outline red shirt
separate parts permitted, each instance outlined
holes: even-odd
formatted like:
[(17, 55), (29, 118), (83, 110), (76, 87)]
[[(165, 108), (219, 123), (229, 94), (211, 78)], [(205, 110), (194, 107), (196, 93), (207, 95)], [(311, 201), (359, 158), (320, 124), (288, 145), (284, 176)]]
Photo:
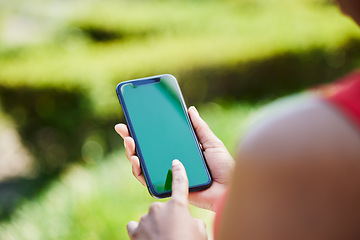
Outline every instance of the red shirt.
[[(332, 84), (315, 89), (323, 98), (327, 102), (336, 108), (357, 127), (357, 128), (360, 133), (360, 70), (347, 76), (339, 81)], [(214, 224), (214, 236), (216, 236), (219, 227), (219, 223), (228, 192), (227, 192), (222, 196), (221, 196), (216, 204), (215, 209), (216, 214)]]
[(323, 92), (326, 101), (338, 109), (352, 122), (353, 122), (360, 132), (360, 70), (349, 75), (340, 81), (333, 84), (329, 86), (324, 88)]

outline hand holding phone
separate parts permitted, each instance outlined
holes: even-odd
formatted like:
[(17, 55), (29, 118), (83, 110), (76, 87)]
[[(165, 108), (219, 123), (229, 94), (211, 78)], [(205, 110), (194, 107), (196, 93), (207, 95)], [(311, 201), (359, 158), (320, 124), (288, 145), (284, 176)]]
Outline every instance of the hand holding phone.
[(125, 115), (128, 125), (129, 132), (135, 143), (136, 147), (136, 154), (139, 159), (141, 169), (147, 186), (151, 195), (155, 197), (169, 197), (171, 194), (171, 184), (172, 180), (171, 163), (172, 159), (178, 159), (184, 163), (189, 179), (189, 192), (207, 189), (211, 185), (212, 180), (201, 149), (189, 118), (181, 92), (176, 79), (170, 75), (161, 75), (158, 76), (123, 82), (117, 86), (117, 93)]
[[(225, 191), (234, 162), (230, 154), (222, 143), (214, 134), (203, 119), (199, 115), (195, 107), (190, 107), (188, 112), (196, 134), (203, 148), (204, 155), (213, 178), (213, 183), (210, 188), (202, 191), (189, 193), (189, 199), (190, 203), (196, 206), (207, 209), (213, 210), (215, 201)], [(131, 137), (128, 129), (125, 124), (116, 124), (115, 129), (121, 136), (124, 140), (127, 157), (131, 163), (134, 176), (145, 186), (145, 180), (140, 165), (140, 161), (135, 152), (135, 142)]]

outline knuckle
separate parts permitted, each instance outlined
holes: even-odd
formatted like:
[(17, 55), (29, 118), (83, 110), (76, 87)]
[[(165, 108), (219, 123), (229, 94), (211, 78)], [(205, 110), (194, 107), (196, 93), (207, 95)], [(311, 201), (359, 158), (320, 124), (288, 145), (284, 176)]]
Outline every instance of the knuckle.
[(202, 132), (203, 130), (204, 125), (202, 124), (200, 124), (196, 126), (195, 129), (197, 132)]
[(224, 146), (223, 140), (222, 142), (219, 138), (215, 137), (214, 138), (214, 142), (216, 142), (216, 144), (223, 146)]
[(182, 169), (181, 168), (180, 164), (173, 166), (172, 169), (174, 172), (178, 172)]
[[(176, 176), (173, 176), (174, 181), (179, 182), (177, 183), (181, 182), (180, 183), (184, 181), (184, 177), (181, 175), (177, 174)], [(175, 172), (179, 172), (179, 170), (178, 170)]]
[(200, 132), (201, 131), (207, 131), (209, 128), (208, 124), (204, 121), (202, 120), (201, 124), (198, 126)]
[(178, 175), (173, 176), (173, 181), (175, 181), (177, 183), (183, 184), (187, 184), (188, 181), (186, 177), (182, 175), (176, 174)]
[(223, 148), (224, 146), (223, 142), (221, 140), (217, 139), (213, 141), (212, 144), (215, 148)]
[(170, 199), (172, 200), (172, 202), (173, 206), (178, 207), (182, 207), (180, 208), (187, 207), (187, 204), (183, 201), (179, 200), (181, 199), (175, 198)]
[(205, 145), (204, 148), (206, 149), (210, 149), (218, 151), (226, 151), (226, 148), (222, 141), (218, 139), (209, 139), (203, 144)]
[(162, 205), (158, 202), (153, 202), (155, 203), (152, 203), (150, 207), (149, 212), (155, 212), (159, 210), (161, 206)]
[(145, 221), (146, 221), (148, 215), (146, 214), (142, 216), (141, 217), (139, 221), (139, 225)]
[(127, 159), (131, 162), (131, 155), (127, 149), (126, 148), (126, 153), (125, 151)]

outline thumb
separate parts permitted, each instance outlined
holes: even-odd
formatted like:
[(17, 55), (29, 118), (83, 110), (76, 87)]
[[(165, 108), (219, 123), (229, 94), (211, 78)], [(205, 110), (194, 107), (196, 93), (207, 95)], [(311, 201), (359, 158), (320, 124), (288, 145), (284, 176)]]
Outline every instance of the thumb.
[(178, 160), (176, 158), (172, 163), (172, 172), (173, 176), (172, 187), (172, 199), (174, 199), (178, 201), (186, 204), (188, 203), (189, 185), (187, 176), (184, 165)]
[(222, 142), (219, 140), (211, 130), (208, 125), (200, 116), (198, 112), (194, 106), (191, 106), (188, 111), (189, 113), (190, 118), (197, 136), (200, 142), (205, 150), (208, 148), (216, 148), (220, 146), (223, 146)]

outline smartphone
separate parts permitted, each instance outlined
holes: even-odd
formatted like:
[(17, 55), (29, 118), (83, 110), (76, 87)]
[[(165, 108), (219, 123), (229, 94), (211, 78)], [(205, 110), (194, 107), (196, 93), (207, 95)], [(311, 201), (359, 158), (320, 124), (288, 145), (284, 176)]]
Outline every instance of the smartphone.
[(144, 175), (149, 192), (153, 197), (160, 198), (171, 197), (172, 177), (171, 166), (174, 159), (180, 160), (185, 167), (189, 181), (189, 192), (204, 190), (212, 185), (212, 179), (199, 143), (190, 120), (184, 100), (177, 81), (175, 77), (169, 74), (161, 75), (127, 81), (119, 83), (116, 89), (117, 94), (125, 116), (131, 137), (134, 139), (136, 147), (136, 153), (139, 158), (142, 171)]

